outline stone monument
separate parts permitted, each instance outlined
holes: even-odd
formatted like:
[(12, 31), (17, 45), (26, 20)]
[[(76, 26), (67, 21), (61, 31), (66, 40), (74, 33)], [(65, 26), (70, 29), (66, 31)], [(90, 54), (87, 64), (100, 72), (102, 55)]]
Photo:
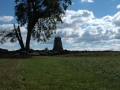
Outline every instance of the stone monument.
[(62, 50), (63, 50), (61, 38), (59, 37), (55, 37), (54, 42), (53, 50), (57, 51)]

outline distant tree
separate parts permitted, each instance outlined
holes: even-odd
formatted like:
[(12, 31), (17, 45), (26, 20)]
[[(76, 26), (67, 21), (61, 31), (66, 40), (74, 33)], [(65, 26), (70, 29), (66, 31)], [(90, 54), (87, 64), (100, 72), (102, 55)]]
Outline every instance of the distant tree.
[(50, 51), (49, 50), (47, 46), (44, 50), (46, 52)]
[[(71, 5), (71, 0), (15, 0), (16, 5), (15, 8), (15, 15), (17, 19), (18, 24), (17, 28), (14, 24), (14, 29), (10, 31), (6, 30), (2, 30), (0, 31), (1, 39), (1, 43), (3, 43), (8, 39), (10, 39), (11, 42), (16, 42), (18, 40), (21, 47), (21, 49), (23, 49), (27, 51), (29, 51), (30, 47), (30, 43), (31, 37), (38, 42), (46, 42), (44, 41), (49, 40), (50, 36), (54, 33), (57, 27), (57, 23), (62, 23), (62, 18), (65, 13), (66, 10), (69, 5)], [(20, 28), (19, 26), (23, 26), (26, 25), (27, 33), (26, 41), (25, 45), (25, 47), (23, 42), (21, 33)]]

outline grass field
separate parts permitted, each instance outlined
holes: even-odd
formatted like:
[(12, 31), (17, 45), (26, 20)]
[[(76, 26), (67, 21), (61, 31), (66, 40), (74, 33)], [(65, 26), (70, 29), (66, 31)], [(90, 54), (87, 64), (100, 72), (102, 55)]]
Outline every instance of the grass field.
[(77, 57), (53, 56), (41, 56), (37, 57), (33, 57), (25, 59), (13, 59), (3, 58), (5, 59), (0, 58), (0, 90), (120, 90), (120, 58), (119, 56), (113, 57), (111, 56), (107, 57)]

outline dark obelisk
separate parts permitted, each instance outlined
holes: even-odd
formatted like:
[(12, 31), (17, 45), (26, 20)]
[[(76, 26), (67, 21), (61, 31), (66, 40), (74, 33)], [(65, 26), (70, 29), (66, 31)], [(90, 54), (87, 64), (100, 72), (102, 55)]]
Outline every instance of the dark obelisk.
[(54, 42), (53, 50), (55, 51), (62, 50), (63, 50), (61, 38), (59, 37), (55, 37)]

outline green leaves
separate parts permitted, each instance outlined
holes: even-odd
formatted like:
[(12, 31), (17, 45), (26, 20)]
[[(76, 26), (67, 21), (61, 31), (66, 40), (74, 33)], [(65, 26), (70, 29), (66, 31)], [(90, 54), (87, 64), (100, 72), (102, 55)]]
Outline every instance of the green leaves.
[(19, 24), (22, 26), (26, 24), (28, 20), (27, 19), (25, 13), (26, 15), (25, 11), (26, 12), (25, 4), (23, 3), (18, 4), (15, 8), (15, 16), (17, 16), (18, 25)]
[(33, 40), (37, 40), (37, 42), (41, 42), (39, 41), (43, 42), (47, 42), (45, 41), (49, 40), (50, 37), (52, 37), (50, 36), (56, 32), (56, 27), (57, 29), (55, 19), (53, 18), (46, 18), (44, 19), (39, 19), (39, 22), (38, 20), (37, 24), (32, 33)]
[[(41, 19), (45, 18), (52, 17), (56, 18), (57, 21), (60, 22), (58, 21), (62, 22), (61, 15), (64, 14), (65, 14), (65, 12), (69, 5), (71, 5), (71, 0), (15, 0), (16, 4), (15, 9), (15, 15), (17, 18), (18, 23), (22, 26), (31, 21), (35, 21), (37, 23), (40, 18), (43, 18)], [(32, 28), (34, 28), (33, 26)]]
[(0, 43), (4, 44), (2, 43), (4, 43), (9, 39), (11, 43), (12, 41), (12, 43), (17, 41), (17, 39), (15, 35), (15, 30), (14, 29), (10, 31), (6, 30), (1, 30), (0, 33), (1, 38)]

